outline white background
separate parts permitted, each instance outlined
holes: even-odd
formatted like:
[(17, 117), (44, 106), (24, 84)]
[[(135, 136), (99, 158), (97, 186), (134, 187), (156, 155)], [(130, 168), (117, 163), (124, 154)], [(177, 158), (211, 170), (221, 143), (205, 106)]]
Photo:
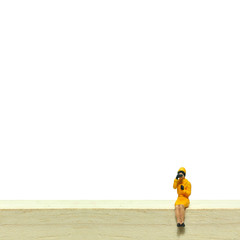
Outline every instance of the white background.
[(192, 194), (189, 199), (240, 199), (239, 185), (240, 137), (240, 30), (240, 1), (100, 1), (9, 1), (0, 2), (0, 170), (0, 199), (73, 199), (140, 199), (176, 199), (177, 194), (172, 185), (178, 169), (183, 166), (187, 171), (186, 177), (192, 184)]

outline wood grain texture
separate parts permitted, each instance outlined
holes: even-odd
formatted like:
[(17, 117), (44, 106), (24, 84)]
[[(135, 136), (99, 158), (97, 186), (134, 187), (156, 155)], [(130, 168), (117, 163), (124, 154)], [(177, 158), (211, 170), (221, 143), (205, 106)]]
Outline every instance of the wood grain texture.
[[(214, 205), (221, 206), (224, 208), (207, 208), (207, 201), (195, 202), (195, 204), (200, 203), (199, 207), (186, 209), (185, 228), (177, 228), (176, 224), (174, 208), (170, 207), (164, 209), (160, 201), (135, 201), (138, 208), (136, 208), (132, 200), (129, 206), (128, 201), (96, 201), (94, 202), (88, 201), (84, 202), (80, 201), (23, 201), (19, 202), (9, 201), (4, 202), (0, 200), (0, 239), (7, 240), (93, 240), (116, 240), (120, 239), (133, 240), (187, 239), (195, 240), (202, 239), (240, 240), (240, 208), (239, 201), (228, 201), (221, 204), (217, 201), (209, 203), (209, 206)], [(104, 203), (109, 203), (109, 208)], [(95, 207), (91, 208), (93, 203)], [(158, 205), (153, 207), (154, 203)], [(193, 200), (191, 203), (195, 205)], [(22, 207), (18, 208), (20, 204)], [(157, 208), (160, 204), (162, 206)]]

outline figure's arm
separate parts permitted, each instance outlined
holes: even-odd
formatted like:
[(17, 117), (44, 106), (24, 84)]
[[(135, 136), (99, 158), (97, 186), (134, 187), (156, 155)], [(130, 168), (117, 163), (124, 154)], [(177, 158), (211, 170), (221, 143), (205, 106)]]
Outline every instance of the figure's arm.
[(178, 184), (178, 179), (174, 178), (176, 179), (174, 179), (173, 188), (176, 189)]
[(183, 191), (184, 191), (184, 195), (187, 197), (189, 197), (191, 194), (191, 184), (189, 181), (186, 187)]

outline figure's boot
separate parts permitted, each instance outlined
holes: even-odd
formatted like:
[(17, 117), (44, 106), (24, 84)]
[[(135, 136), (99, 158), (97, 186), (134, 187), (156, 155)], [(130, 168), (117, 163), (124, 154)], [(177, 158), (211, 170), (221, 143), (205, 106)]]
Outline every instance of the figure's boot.
[(177, 223), (177, 227), (181, 227), (181, 224), (179, 223)]
[(185, 227), (184, 221), (181, 225), (181, 227)]

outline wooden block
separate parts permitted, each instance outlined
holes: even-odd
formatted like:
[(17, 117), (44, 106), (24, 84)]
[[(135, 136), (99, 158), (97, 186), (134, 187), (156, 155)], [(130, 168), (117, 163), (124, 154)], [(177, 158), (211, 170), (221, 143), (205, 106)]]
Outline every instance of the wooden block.
[(190, 206), (186, 211), (185, 224), (186, 228), (177, 228), (176, 223), (173, 200), (157, 201), (72, 201), (32, 201), (0, 201), (0, 239), (3, 240), (125, 240), (146, 240), (177, 239), (194, 240), (203, 239), (240, 240), (240, 201), (236, 200), (228, 201), (191, 201)]

